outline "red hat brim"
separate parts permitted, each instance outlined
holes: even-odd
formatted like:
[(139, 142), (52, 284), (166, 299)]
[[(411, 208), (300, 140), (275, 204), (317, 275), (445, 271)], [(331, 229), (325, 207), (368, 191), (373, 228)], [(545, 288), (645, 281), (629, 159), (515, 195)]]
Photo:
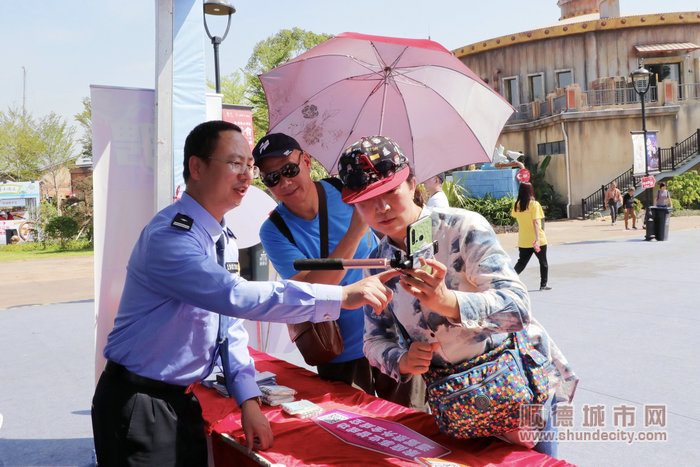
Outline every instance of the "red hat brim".
[(342, 200), (348, 204), (353, 204), (371, 199), (394, 189), (409, 178), (410, 168), (406, 167), (387, 177), (383, 178), (359, 190), (350, 190), (346, 188), (343, 188), (342, 193)]

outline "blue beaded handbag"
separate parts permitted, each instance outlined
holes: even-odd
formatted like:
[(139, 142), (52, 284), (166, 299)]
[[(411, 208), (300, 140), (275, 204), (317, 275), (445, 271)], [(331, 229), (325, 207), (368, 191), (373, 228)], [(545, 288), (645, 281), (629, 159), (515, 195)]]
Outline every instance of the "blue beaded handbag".
[[(502, 435), (523, 428), (524, 422), (533, 423), (522, 419), (523, 407), (544, 404), (548, 398), (548, 380), (545, 366), (547, 359), (533, 347), (525, 331), (520, 331), (510, 335), (497, 347), (468, 361), (446, 368), (431, 367), (423, 376), (426, 383), (429, 406), (441, 432), (459, 438), (469, 438)], [(544, 427), (545, 420), (541, 418), (535, 422), (534, 428), (540, 429)]]

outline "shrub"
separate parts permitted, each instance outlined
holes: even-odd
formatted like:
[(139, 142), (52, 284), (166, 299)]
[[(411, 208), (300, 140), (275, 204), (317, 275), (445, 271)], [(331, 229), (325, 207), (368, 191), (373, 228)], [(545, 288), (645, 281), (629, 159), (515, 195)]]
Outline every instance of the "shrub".
[(477, 212), (483, 216), (493, 225), (502, 226), (513, 225), (517, 221), (511, 215), (513, 205), (515, 200), (510, 196), (499, 198), (495, 198), (490, 193), (481, 198), (468, 197), (463, 208)]
[(443, 182), (442, 188), (449, 202), (450, 206), (455, 207), (463, 207), (467, 204), (468, 193), (466, 189), (455, 180), (449, 181), (447, 180)]
[(41, 201), (40, 205), (39, 214), (37, 221), (38, 228), (39, 232), (39, 238), (43, 240), (46, 236), (45, 232), (46, 226), (48, 222), (59, 215), (57, 208), (54, 202), (48, 201)]
[(673, 198), (683, 207), (687, 209), (700, 208), (700, 176), (696, 170), (691, 170), (676, 176), (667, 183), (667, 188), (671, 193)]
[(59, 243), (45, 242), (30, 242), (1, 246), (0, 251), (27, 252), (50, 252), (62, 250), (79, 251), (89, 251), (93, 248), (91, 243), (87, 239), (81, 238), (80, 239), (68, 240), (62, 247)]
[(57, 216), (48, 221), (45, 227), (45, 234), (50, 238), (59, 241), (62, 248), (65, 248), (67, 241), (69, 240), (77, 234), (79, 229), (78, 223), (72, 217), (66, 216)]

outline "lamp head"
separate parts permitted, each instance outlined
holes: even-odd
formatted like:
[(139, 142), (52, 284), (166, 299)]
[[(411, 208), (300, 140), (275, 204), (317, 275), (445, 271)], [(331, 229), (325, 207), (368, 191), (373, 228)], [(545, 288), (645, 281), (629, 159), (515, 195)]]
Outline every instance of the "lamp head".
[(204, 13), (211, 15), (230, 15), (236, 12), (235, 8), (229, 1), (225, 0), (204, 0)]
[(642, 66), (638, 69), (630, 73), (635, 91), (639, 94), (644, 94), (649, 90), (651, 72)]

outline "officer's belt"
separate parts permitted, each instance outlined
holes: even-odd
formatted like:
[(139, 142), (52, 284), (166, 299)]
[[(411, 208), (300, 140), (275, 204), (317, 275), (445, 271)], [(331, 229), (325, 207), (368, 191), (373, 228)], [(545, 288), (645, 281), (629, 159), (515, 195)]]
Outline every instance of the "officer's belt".
[(163, 391), (175, 391), (185, 393), (187, 386), (176, 385), (140, 376), (130, 371), (123, 366), (108, 359), (104, 372), (110, 374), (139, 387)]

